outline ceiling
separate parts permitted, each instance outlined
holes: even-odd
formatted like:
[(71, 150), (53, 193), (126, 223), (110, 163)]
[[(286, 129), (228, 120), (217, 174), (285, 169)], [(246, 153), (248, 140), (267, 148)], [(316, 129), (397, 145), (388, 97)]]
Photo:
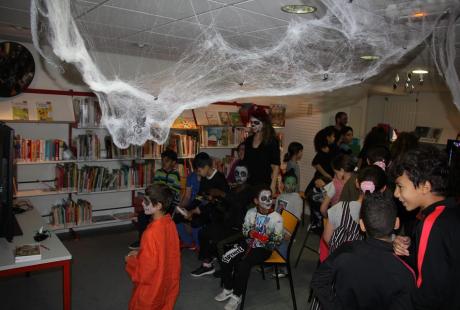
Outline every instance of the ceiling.
[[(81, 30), (96, 49), (100, 50), (165, 59), (175, 60), (202, 34), (202, 28), (211, 25), (216, 28), (229, 43), (244, 48), (268, 46), (282, 37), (291, 19), (316, 19), (324, 14), (326, 9), (319, 0), (308, 1), (304, 0), (91, 0), (87, 1), (71, 0), (72, 12)], [(30, 0), (0, 0), (0, 39), (11, 39), (25, 41), (30, 41), (30, 17), (29, 12)], [(433, 64), (429, 53), (423, 51), (413, 57), (406, 59), (406, 63), (389, 71), (371, 82), (380, 86), (376, 91), (392, 91), (392, 80), (398, 70), (403, 74), (414, 67), (425, 67), (434, 72)], [(400, 17), (415, 13), (404, 9), (406, 3), (416, 1), (392, 0), (377, 0), (372, 8), (375, 14), (383, 14), (396, 3)], [(420, 9), (430, 14), (442, 12), (445, 8), (459, 0), (420, 0)], [(281, 6), (286, 4), (309, 4), (318, 8), (317, 13), (302, 15), (289, 14), (280, 10)], [(426, 79), (425, 88), (444, 89), (442, 80), (433, 75)], [(460, 21), (458, 21), (457, 32), (457, 62), (460, 66)], [(353, 5), (366, 6), (369, 0), (354, 0)]]

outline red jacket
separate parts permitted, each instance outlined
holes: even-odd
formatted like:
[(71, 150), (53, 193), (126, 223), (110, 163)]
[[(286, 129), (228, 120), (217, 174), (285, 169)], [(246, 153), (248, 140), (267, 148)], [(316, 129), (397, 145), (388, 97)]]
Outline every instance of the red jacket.
[(150, 223), (142, 236), (139, 252), (137, 256), (130, 256), (127, 261), (126, 270), (134, 284), (134, 288), (129, 305), (130, 310), (173, 310), (179, 292), (180, 272), (180, 251), (179, 240), (176, 227), (170, 216), (167, 215)]

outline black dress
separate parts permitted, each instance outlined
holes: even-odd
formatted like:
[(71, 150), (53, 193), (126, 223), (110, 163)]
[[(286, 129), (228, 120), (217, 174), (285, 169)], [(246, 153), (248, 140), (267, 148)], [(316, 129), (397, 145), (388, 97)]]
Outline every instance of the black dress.
[(245, 156), (243, 160), (249, 171), (248, 184), (253, 185), (265, 185), (270, 186), (272, 180), (271, 179), (272, 170), (271, 165), (280, 165), (280, 152), (278, 140), (274, 139), (265, 144), (263, 141), (256, 149), (252, 146), (254, 137), (252, 136), (245, 139)]

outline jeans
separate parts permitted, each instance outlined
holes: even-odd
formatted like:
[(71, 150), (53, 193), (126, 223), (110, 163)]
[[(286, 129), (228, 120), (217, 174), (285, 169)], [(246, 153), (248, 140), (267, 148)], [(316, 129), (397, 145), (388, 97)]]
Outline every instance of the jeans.
[(192, 232), (190, 235), (187, 231), (185, 226), (186, 224), (182, 222), (182, 223), (175, 224), (181, 241), (185, 244), (190, 245), (194, 244), (194, 245), (199, 247), (200, 243), (199, 242), (199, 233), (201, 229), (202, 228), (192, 228)]

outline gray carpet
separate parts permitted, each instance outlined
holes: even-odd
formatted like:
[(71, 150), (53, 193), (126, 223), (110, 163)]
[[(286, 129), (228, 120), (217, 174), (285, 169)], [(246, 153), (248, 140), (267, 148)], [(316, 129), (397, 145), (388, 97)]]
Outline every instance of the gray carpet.
[[(124, 270), (123, 258), (128, 252), (127, 245), (136, 239), (136, 233), (130, 226), (116, 228), (79, 232), (80, 239), (73, 239), (67, 233), (59, 236), (73, 256), (72, 269), (72, 310), (100, 309), (107, 310), (127, 309), (132, 287), (130, 280)], [(2, 310), (47, 310), (62, 309), (62, 274), (59, 269), (32, 273), (30, 276), (22, 275), (0, 279), (0, 301)], [(223, 309), (224, 303), (215, 302), (213, 297), (220, 292), (220, 280), (210, 276), (194, 279), (188, 273), (200, 265), (195, 253), (187, 250), (182, 250), (182, 274), (180, 294), (175, 309), (180, 310), (198, 309), (207, 310)], [(246, 310), (261, 309), (265, 306), (270, 305), (270, 309), (278, 310), (292, 309), (288, 279), (280, 279), (281, 290), (276, 290), (276, 282), (267, 273), (267, 280), (262, 280), (261, 274), (254, 269), (249, 280), (245, 306)], [(307, 299), (309, 291), (309, 283), (318, 258), (316, 254), (305, 250), (298, 267), (293, 269), (295, 290), (296, 294), (298, 309), (307, 309)], [(301, 227), (298, 236), (293, 248), (293, 263), (305, 234), (305, 227)], [(318, 237), (314, 236), (310, 238), (309, 244), (318, 245)]]

